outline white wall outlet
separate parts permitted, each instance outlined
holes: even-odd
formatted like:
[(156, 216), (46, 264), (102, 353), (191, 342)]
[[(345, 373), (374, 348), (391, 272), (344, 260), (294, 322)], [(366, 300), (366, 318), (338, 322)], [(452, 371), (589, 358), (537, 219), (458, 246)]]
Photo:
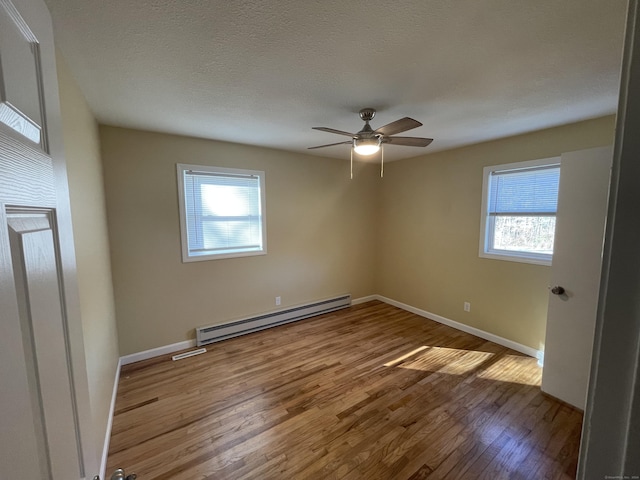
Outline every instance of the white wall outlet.
[(275, 305), (277, 306), (281, 305), (281, 298), (280, 296), (276, 296), (275, 299)]
[(466, 312), (470, 312), (471, 306), (470, 302), (464, 302), (464, 311)]

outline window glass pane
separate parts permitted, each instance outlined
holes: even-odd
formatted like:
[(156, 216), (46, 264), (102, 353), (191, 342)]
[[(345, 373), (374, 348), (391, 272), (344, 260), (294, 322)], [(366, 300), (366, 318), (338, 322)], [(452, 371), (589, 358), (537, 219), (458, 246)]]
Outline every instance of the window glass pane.
[(537, 168), (524, 170), (493, 172), (490, 178), (490, 186), (488, 206), (488, 213), (555, 213), (557, 209), (557, 202), (559, 182), (560, 168), (556, 167)]
[(259, 209), (258, 190), (255, 186), (247, 187), (239, 186), (221, 185), (201, 184), (202, 212), (203, 215), (225, 216), (236, 216), (257, 215)]
[(493, 244), (492, 249), (499, 250), (517, 251), (542, 254), (553, 254), (553, 248), (556, 216), (507, 216), (499, 215), (494, 218), (494, 227)]
[(202, 226), (203, 232), (203, 248), (207, 250), (227, 249), (257, 248), (261, 246), (261, 234), (258, 221), (248, 220), (225, 220), (205, 221)]

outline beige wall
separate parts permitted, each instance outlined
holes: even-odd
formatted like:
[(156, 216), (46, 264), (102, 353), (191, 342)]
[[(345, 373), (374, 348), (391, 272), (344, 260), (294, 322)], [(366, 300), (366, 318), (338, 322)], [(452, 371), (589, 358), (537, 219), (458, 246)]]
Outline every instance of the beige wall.
[(102, 171), (99, 147), (98, 126), (81, 92), (77, 86), (62, 56), (58, 53), (57, 58), (64, 145), (67, 167), (74, 238), (76, 254), (80, 306), (83, 330), (91, 408), (97, 445), (101, 447), (104, 442), (113, 387), (119, 355), (118, 348), (105, 207)]
[[(537, 349), (543, 348), (550, 267), (479, 258), (480, 205), (483, 166), (557, 156), (564, 152), (612, 143), (614, 117), (603, 118), (387, 164), (384, 180), (379, 179), (377, 165), (358, 165), (354, 181), (348, 179), (348, 162), (255, 147), (104, 126), (100, 128), (105, 177), (120, 348), (124, 355), (193, 338), (193, 327), (223, 322), (275, 309), (274, 296), (282, 296), (283, 307), (348, 292), (356, 298), (376, 293)], [(175, 163), (191, 163), (266, 170), (268, 255), (182, 264), (181, 260)], [(463, 312), (463, 301), (472, 303), (471, 313)]]
[[(380, 182), (377, 166), (358, 164), (353, 180), (349, 180), (349, 161), (316, 157), (242, 145), (102, 126), (100, 130), (105, 179), (120, 349), (124, 355), (194, 338), (194, 326), (220, 323), (253, 314), (275, 310), (274, 296), (282, 296), (282, 307), (350, 292), (355, 298), (375, 293), (373, 260), (375, 256), (376, 190)], [(181, 261), (176, 162), (262, 170), (266, 172), (267, 255), (187, 263)]]
[[(376, 280), (376, 292), (384, 296), (503, 337), (540, 350), (544, 344), (550, 267), (479, 258), (480, 212), (483, 166), (558, 156), (563, 152), (613, 144), (614, 120), (611, 116), (570, 125), (392, 163), (385, 168), (385, 178), (381, 185)], [(471, 302), (471, 313), (463, 312), (464, 301)]]

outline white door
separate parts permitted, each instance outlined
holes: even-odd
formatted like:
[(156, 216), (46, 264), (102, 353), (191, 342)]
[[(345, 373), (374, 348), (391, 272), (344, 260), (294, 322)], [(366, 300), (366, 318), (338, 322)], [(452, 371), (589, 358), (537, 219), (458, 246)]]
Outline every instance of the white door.
[(549, 299), (542, 384), (543, 391), (583, 410), (585, 405), (594, 335), (599, 288), (611, 166), (613, 153), (611, 146), (562, 154), (561, 169), (553, 261), (551, 272), (551, 287)]
[(56, 480), (91, 479), (97, 472), (95, 449), (89, 428), (90, 422), (86, 373), (75, 276), (75, 262), (60, 127), (58, 91), (50, 16), (42, 0), (0, 0), (0, 378), (0, 478), (25, 480), (50, 479)]

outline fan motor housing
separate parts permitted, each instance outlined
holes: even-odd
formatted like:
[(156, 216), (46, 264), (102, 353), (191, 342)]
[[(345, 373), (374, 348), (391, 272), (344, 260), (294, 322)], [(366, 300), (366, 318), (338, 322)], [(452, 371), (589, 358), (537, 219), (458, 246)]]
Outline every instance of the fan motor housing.
[(375, 116), (376, 112), (376, 110), (372, 108), (364, 108), (359, 111), (359, 115), (362, 120), (366, 122), (368, 122), (372, 120)]

